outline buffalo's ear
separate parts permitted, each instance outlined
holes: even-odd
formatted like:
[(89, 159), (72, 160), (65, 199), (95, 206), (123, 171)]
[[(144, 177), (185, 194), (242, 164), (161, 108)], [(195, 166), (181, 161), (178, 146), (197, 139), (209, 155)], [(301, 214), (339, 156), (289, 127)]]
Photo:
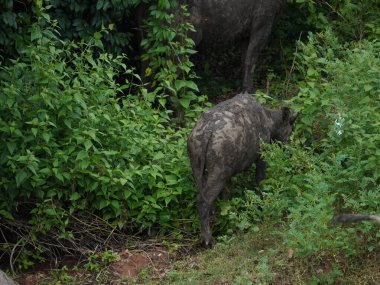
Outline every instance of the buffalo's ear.
[(287, 121), (291, 120), (290, 119), (291, 114), (290, 113), (290, 108), (288, 107), (282, 107), (282, 118), (284, 122)]
[(300, 114), (300, 112), (297, 112), (293, 117), (292, 115), (289, 121), (291, 125), (293, 125), (299, 116)]

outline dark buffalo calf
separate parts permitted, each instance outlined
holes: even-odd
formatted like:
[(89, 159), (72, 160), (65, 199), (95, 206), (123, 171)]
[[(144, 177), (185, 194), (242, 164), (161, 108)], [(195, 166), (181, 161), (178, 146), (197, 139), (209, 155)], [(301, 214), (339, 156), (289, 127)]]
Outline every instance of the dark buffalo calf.
[(188, 150), (193, 173), (198, 191), (197, 200), (197, 207), (201, 222), (201, 238), (204, 245), (208, 247), (212, 246), (212, 236), (209, 224), (214, 201), (222, 190), (225, 183), (229, 181), (232, 176), (247, 169), (255, 162), (256, 166), (256, 180), (257, 184), (265, 177), (265, 164), (260, 155), (260, 140), (269, 143), (275, 141), (288, 142), (295, 121), (298, 115), (292, 116), (289, 109), (285, 107), (280, 110), (265, 109), (248, 94), (240, 94), (217, 105), (201, 115), (188, 140)]

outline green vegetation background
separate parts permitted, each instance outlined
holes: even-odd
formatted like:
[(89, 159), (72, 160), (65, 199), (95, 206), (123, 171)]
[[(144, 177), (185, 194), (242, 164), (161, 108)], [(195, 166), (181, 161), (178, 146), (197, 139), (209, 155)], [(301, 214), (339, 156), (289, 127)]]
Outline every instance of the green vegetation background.
[[(191, 57), (195, 52), (194, 44), (186, 35), (193, 27), (186, 22), (174, 23), (170, 8), (180, 9), (186, 17), (186, 10), (178, 6), (175, 1), (163, 0), (148, 4), (150, 8), (144, 23), (146, 33), (143, 58), (147, 65), (144, 73), (151, 81), (150, 89), (143, 85), (137, 71), (132, 66), (136, 62), (135, 9), (141, 0), (89, 1), (43, 1), (25, 2), (1, 0), (0, 22), (0, 195), (1, 249), (3, 262), (15, 264), (21, 269), (29, 267), (54, 252), (66, 251), (73, 252), (79, 248), (93, 249), (115, 230), (146, 235), (173, 233), (177, 239), (197, 233), (199, 227), (194, 203), (196, 194), (186, 151), (186, 139), (196, 119), (204, 109), (211, 106), (206, 95), (218, 102), (236, 86), (235, 78), (219, 89), (202, 79), (213, 76), (208, 66), (215, 64), (216, 54), (207, 61), (197, 62), (201, 78), (196, 77)], [(360, 229), (368, 243), (364, 246), (357, 247), (356, 227), (343, 229), (329, 226), (333, 214), (342, 212), (377, 213), (380, 205), (380, 76), (379, 9), (377, 1), (299, 1), (290, 1), (282, 19), (269, 43), (255, 79), (258, 90), (256, 96), (261, 103), (267, 106), (289, 105), (302, 113), (291, 144), (285, 147), (275, 145), (265, 146), (264, 155), (268, 163), (268, 175), (262, 186), (263, 198), (254, 191), (252, 171), (234, 178), (235, 192), (231, 199), (218, 201), (220, 216), (215, 228), (221, 239), (236, 232), (245, 231), (260, 231), (260, 225), (269, 221), (287, 224), (284, 243), (295, 250), (295, 255), (306, 258), (327, 251), (354, 256), (360, 252), (376, 250), (380, 234), (379, 228), (372, 224), (361, 225)], [(94, 238), (99, 227), (91, 228), (93, 219), (109, 230)]]

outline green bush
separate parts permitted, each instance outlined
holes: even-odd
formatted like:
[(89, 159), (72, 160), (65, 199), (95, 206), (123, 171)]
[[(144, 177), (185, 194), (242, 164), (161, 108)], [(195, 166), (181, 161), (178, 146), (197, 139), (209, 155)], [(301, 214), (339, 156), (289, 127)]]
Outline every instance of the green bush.
[[(57, 39), (53, 29), (41, 29), (20, 57), (9, 66), (1, 68), (0, 100), (0, 212), (2, 223), (12, 219), (29, 221), (38, 239), (38, 233), (47, 233), (57, 225), (63, 233), (70, 217), (77, 214), (92, 213), (121, 228), (146, 229), (157, 226), (167, 229), (185, 227), (188, 231), (194, 228), (195, 209), (194, 205), (195, 193), (185, 147), (188, 129), (175, 129), (169, 118), (171, 111), (155, 109), (148, 100), (152, 95), (143, 88), (133, 84), (138, 81), (133, 72), (122, 63), (123, 58), (101, 53), (91, 44), (66, 43)], [(128, 80), (122, 84), (114, 83), (121, 75)], [(122, 95), (136, 89), (136, 94)], [(35, 23), (35, 29), (40, 27)]]
[[(106, 1), (102, 0), (92, 1), (43, 0), (33, 1), (29, 1), (1, 0), (0, 23), (0, 46), (1, 54), (4, 53), (5, 57), (15, 57), (28, 42), (30, 34), (30, 26), (37, 18), (41, 16), (41, 7), (48, 8), (49, 13), (44, 15), (45, 17), (57, 20), (60, 27), (60, 34), (63, 39), (72, 40), (83, 40), (87, 41), (92, 38), (94, 34), (102, 37), (102, 41), (106, 50), (115, 54), (120, 54), (124, 52), (132, 53), (132, 46), (131, 41), (133, 37), (133, 29), (136, 25), (133, 12), (135, 7), (143, 1), (139, 0), (120, 0)], [(105, 34), (99, 34), (99, 31), (105, 28), (109, 28), (109, 32)]]
[[(176, 111), (180, 122), (187, 118), (197, 118), (200, 110), (190, 103), (204, 101), (204, 97), (194, 95), (197, 89), (189, 55), (193, 53), (194, 44), (186, 35), (193, 28), (184, 21), (171, 28), (175, 17), (167, 10), (176, 6), (174, 2), (163, 0), (151, 6), (149, 19), (146, 23), (147, 37), (143, 44), (146, 51), (144, 58), (150, 63), (145, 73), (153, 78), (150, 92), (141, 85), (133, 70), (125, 65), (125, 57), (104, 53), (102, 39), (115, 44), (116, 52), (127, 46), (116, 38), (128, 40), (126, 34), (115, 36), (104, 29), (102, 19), (110, 13), (121, 21), (120, 7), (131, 7), (141, 1), (111, 1), (112, 5), (99, 0), (96, 6), (73, 2), (63, 13), (63, 37), (88, 39), (91, 43), (63, 41), (52, 28), (46, 28), (41, 20), (31, 25), (34, 16), (49, 22), (50, 18), (41, 7), (41, 1), (36, 1), (30, 16), (28, 10), (16, 17), (11, 1), (6, 1), (6, 9), (1, 11), (5, 25), (0, 28), (0, 44), (9, 46), (5, 53), (11, 53), (14, 46), (18, 46), (19, 57), (0, 69), (0, 221), (5, 226), (15, 221), (27, 224), (29, 238), (18, 235), (10, 243), (2, 243), (1, 248), (9, 253), (15, 248), (22, 266), (27, 267), (48, 248), (38, 246), (41, 236), (59, 230), (59, 241), (74, 238), (75, 233), (66, 231), (71, 221), (78, 216), (95, 215), (115, 227), (142, 231), (160, 227), (164, 232), (183, 229), (190, 231), (198, 228), (194, 204), (196, 192), (192, 179), (185, 146), (189, 129), (173, 124), (173, 115), (168, 106)], [(239, 190), (231, 200), (219, 201), (221, 217), (217, 225), (218, 231), (257, 230), (257, 221), (287, 221), (290, 225), (285, 242), (300, 255), (307, 256), (325, 250), (336, 251), (342, 249), (348, 254), (354, 254), (352, 242), (357, 240), (350, 229), (344, 230), (328, 225), (333, 215), (338, 212), (376, 213), (380, 205), (380, 138), (379, 134), (380, 108), (378, 92), (380, 85), (379, 58), (380, 44), (362, 39), (375, 37), (377, 19), (371, 16), (360, 28), (364, 37), (357, 38), (357, 31), (349, 35), (359, 43), (341, 43), (351, 22), (330, 25), (341, 37), (330, 31), (319, 34), (310, 34), (307, 43), (301, 43), (296, 58), (296, 72), (305, 79), (298, 83), (299, 92), (288, 104), (303, 112), (296, 127), (294, 145), (282, 147), (275, 145), (267, 146), (263, 154), (268, 163), (268, 175), (262, 186), (263, 199), (248, 186), (252, 184), (251, 172), (239, 177), (239, 188), (247, 190), (243, 195)], [(309, 4), (310, 26), (319, 19), (328, 19), (316, 2), (298, 1), (299, 5)], [(84, 13), (89, 8), (92, 16), (77, 24), (77, 32), (72, 31), (74, 23), (66, 21), (68, 12)], [(363, 11), (365, 4), (346, 6), (333, 2), (341, 14), (352, 20), (355, 11)], [(380, 234), (372, 224), (355, 226), (364, 233), (366, 240), (375, 240)], [(93, 15), (96, 29), (86, 29), (86, 23)], [(55, 16), (63, 5), (51, 0)], [(270, 100), (268, 95), (260, 93), (259, 101)], [(110, 29), (114, 29), (108, 18), (104, 23)], [(16, 28), (18, 36), (9, 37)]]
[(278, 23), (274, 28), (272, 35), (263, 51), (256, 69), (254, 78), (257, 83), (258, 88), (262, 88), (274, 98), (287, 99), (293, 96), (297, 93), (298, 81), (304, 79), (294, 67), (294, 54), (297, 50), (295, 43), (299, 40), (306, 42), (308, 39), (308, 32), (317, 33), (322, 32), (330, 28), (342, 43), (353, 41), (359, 42), (365, 40), (375, 40), (379, 38), (380, 30), (380, 19), (378, 16), (380, 12), (378, 1), (374, 0), (349, 0), (345, 1), (337, 0), (323, 0), (319, 1), (309, 0), (287, 0), (287, 4), (284, 8)]
[(154, 89), (156, 100), (165, 108), (170, 108), (174, 110), (176, 119), (179, 123), (184, 124), (185, 117), (194, 119), (197, 116), (191, 110), (191, 102), (203, 102), (205, 98), (196, 96), (194, 92), (198, 92), (198, 87), (193, 81), (196, 76), (193, 70), (193, 64), (190, 60), (190, 55), (195, 53), (194, 47), (195, 45), (194, 41), (189, 37), (189, 33), (194, 31), (192, 24), (185, 22), (190, 16), (185, 5), (180, 6), (174, 1), (163, 0), (154, 5), (149, 6), (149, 16), (145, 22), (145, 29), (147, 33), (141, 44), (144, 49), (142, 60), (145, 66), (144, 75)]
[[(266, 196), (263, 202), (264, 208), (269, 206), (268, 216), (287, 216), (290, 226), (286, 242), (301, 255), (305, 256), (326, 251), (335, 252), (342, 249), (348, 254), (353, 254), (358, 247), (353, 246), (357, 240), (350, 229), (345, 230), (331, 225), (330, 221), (335, 213), (351, 212), (358, 213), (376, 213), (380, 205), (380, 176), (379, 171), (380, 151), (380, 138), (378, 130), (380, 118), (380, 105), (378, 91), (380, 87), (380, 60), (379, 56), (380, 46), (377, 42), (364, 41), (360, 43), (342, 44), (331, 31), (319, 34), (309, 34), (309, 42), (300, 45), (300, 51), (297, 55), (298, 70), (303, 74), (305, 79), (300, 84), (299, 94), (288, 102), (296, 109), (301, 109), (302, 113), (294, 137), (298, 139), (293, 145), (282, 148), (275, 145), (268, 146), (263, 154), (268, 162), (268, 178), (263, 185)], [(375, 240), (380, 233), (373, 224), (363, 225), (352, 225), (365, 234), (365, 240)], [(364, 247), (370, 250), (374, 248), (363, 241)]]

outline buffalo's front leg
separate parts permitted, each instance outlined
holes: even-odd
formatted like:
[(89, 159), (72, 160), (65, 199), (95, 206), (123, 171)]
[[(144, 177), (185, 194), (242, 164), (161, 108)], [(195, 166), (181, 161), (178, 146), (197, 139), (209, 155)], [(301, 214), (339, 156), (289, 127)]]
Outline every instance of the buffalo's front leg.
[(210, 175), (204, 188), (202, 188), (198, 194), (197, 199), (197, 206), (201, 224), (201, 236), (202, 244), (206, 247), (213, 247), (213, 240), (212, 233), (210, 227), (210, 221), (211, 213), (213, 208), (213, 204), (215, 200), (223, 188), (224, 181), (219, 181), (216, 179), (210, 179)]

